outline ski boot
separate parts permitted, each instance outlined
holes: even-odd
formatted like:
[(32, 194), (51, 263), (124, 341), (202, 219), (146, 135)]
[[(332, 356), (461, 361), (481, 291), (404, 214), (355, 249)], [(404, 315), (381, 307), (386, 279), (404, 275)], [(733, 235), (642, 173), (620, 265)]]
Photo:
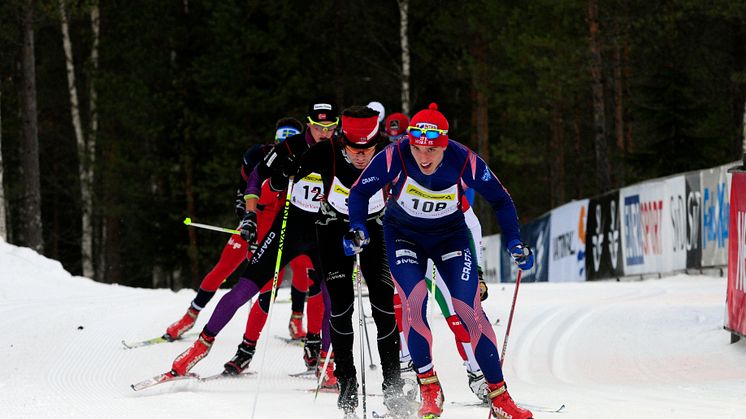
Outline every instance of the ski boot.
[(327, 351), (321, 351), (319, 355), (317, 364), (316, 375), (317, 379), (323, 375), (321, 382), (321, 388), (328, 389), (336, 389), (338, 385), (338, 381), (334, 374), (334, 363), (333, 352), (330, 358), (326, 369), (324, 371), (323, 369), (327, 354)]
[(239, 344), (237, 352), (231, 360), (224, 364), (224, 370), (223, 374), (228, 375), (237, 375), (242, 373), (248, 367), (254, 356), (256, 348), (256, 341), (252, 341), (244, 338), (241, 344)]
[(321, 345), (321, 338), (319, 334), (314, 334), (308, 333), (304, 339), (304, 354), (303, 358), (306, 366), (309, 370), (316, 368), (318, 361)]
[(483, 374), (481, 370), (473, 371), (467, 371), (468, 380), (469, 386), (471, 390), (481, 401), (485, 403), (489, 403), (490, 399), (487, 394), (487, 384)]
[(487, 388), (489, 392), (488, 396), (491, 400), (490, 408), (493, 416), (499, 419), (529, 419), (533, 418), (532, 411), (518, 407), (512, 399), (507, 391), (504, 381), (497, 384), (488, 384)]
[(306, 335), (303, 325), (303, 312), (292, 312), (288, 327), (291, 340), (299, 340), (303, 339)]
[(349, 415), (354, 418), (355, 410), (358, 405), (358, 386), (356, 376), (350, 377), (337, 377), (340, 390), (337, 402), (338, 408), (343, 410), (346, 418)]
[(175, 376), (183, 376), (190, 370), (202, 359), (208, 354), (215, 338), (207, 335), (203, 331), (193, 345), (175, 359), (172, 365), (171, 374)]
[(193, 327), (200, 312), (192, 307), (190, 307), (184, 315), (176, 322), (172, 324), (167, 328), (166, 333), (162, 336), (169, 341), (173, 341), (181, 338), (182, 335)]
[(443, 410), (444, 398), (442, 389), (437, 376), (434, 370), (422, 374), (417, 373), (417, 378), (420, 386), (421, 404), (418, 413), (419, 417), (425, 419), (430, 419), (439, 418)]

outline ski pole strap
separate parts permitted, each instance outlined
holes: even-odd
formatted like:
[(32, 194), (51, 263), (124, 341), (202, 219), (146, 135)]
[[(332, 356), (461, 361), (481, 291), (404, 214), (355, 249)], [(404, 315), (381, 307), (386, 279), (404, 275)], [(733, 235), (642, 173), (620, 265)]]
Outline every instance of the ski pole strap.
[(183, 222), (185, 225), (209, 230), (222, 232), (232, 234), (240, 234), (240, 231), (234, 229), (230, 229), (222, 227), (192, 222), (191, 218), (187, 217)]

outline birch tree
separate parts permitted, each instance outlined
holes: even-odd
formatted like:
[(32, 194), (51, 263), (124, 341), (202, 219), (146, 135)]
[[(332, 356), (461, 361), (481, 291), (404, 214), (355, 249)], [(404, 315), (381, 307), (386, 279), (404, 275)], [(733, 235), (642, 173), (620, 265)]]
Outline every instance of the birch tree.
[(400, 15), (400, 41), (402, 53), (401, 90), (402, 113), (406, 115), (410, 115), (410, 80), (410, 54), (408, 38), (408, 8), (409, 0), (398, 0), (399, 11)]
[[(93, 260), (93, 224), (92, 220), (93, 208), (93, 166), (95, 158), (95, 149), (97, 122), (95, 115), (96, 103), (96, 94), (94, 83), (90, 83), (90, 128), (87, 136), (84, 132), (82, 124), (75, 74), (75, 67), (65, 0), (59, 0), (60, 18), (66, 64), (66, 69), (72, 121), (76, 138), (77, 148), (79, 159), (78, 170), (81, 188), (81, 201), (82, 235), (81, 243), (82, 275), (90, 278), (94, 277)], [(93, 37), (93, 45), (91, 49), (92, 69), (97, 68), (98, 52), (98, 6), (96, 2), (91, 9), (91, 18)]]

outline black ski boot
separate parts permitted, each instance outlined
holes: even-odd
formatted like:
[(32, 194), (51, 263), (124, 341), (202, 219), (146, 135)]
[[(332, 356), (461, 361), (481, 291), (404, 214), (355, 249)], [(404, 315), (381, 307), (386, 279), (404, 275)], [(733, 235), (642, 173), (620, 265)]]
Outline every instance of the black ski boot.
[(304, 339), (304, 354), (303, 358), (306, 366), (309, 370), (314, 369), (317, 367), (320, 352), (321, 348), (321, 339), (320, 335), (316, 334), (308, 333)]
[(231, 360), (224, 364), (224, 370), (223, 374), (230, 375), (237, 375), (243, 372), (249, 365), (254, 355), (256, 347), (256, 342), (244, 338), (243, 342), (239, 344), (237, 352)]
[(337, 377), (340, 392), (337, 401), (337, 406), (345, 412), (345, 415), (352, 414), (354, 415), (355, 410), (358, 405), (358, 386), (356, 376), (350, 377)]

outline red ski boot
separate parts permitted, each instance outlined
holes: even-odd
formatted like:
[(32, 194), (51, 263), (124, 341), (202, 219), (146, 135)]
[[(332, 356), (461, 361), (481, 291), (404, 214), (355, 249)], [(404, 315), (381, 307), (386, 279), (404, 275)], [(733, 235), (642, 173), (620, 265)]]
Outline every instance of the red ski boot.
[(316, 374), (317, 379), (323, 375), (321, 382), (321, 388), (330, 389), (337, 389), (337, 379), (334, 374), (334, 363), (333, 352), (330, 358), (326, 370), (323, 370), (324, 363), (327, 355), (327, 351), (321, 351), (318, 360)]
[(291, 340), (298, 340), (302, 339), (306, 336), (306, 332), (303, 325), (303, 312), (292, 312), (288, 327)]
[(418, 414), (420, 418), (427, 419), (439, 418), (443, 410), (444, 398), (442, 389), (437, 376), (434, 370), (428, 372), (423, 374), (417, 374), (417, 378), (420, 386), (421, 404)]
[(172, 324), (167, 328), (166, 333), (163, 337), (171, 341), (175, 340), (180, 339), (182, 335), (193, 327), (195, 323), (199, 313), (200, 312), (192, 307), (190, 307), (187, 312), (183, 315), (181, 319), (176, 322)]
[(171, 373), (177, 376), (183, 376), (201, 360), (208, 354), (215, 338), (207, 336), (203, 331), (193, 345), (175, 359), (173, 363)]
[(504, 381), (497, 384), (488, 384), (487, 388), (488, 396), (491, 400), (490, 408), (493, 416), (499, 419), (529, 419), (533, 418), (532, 412), (526, 409), (522, 409), (516, 405), (507, 391)]

